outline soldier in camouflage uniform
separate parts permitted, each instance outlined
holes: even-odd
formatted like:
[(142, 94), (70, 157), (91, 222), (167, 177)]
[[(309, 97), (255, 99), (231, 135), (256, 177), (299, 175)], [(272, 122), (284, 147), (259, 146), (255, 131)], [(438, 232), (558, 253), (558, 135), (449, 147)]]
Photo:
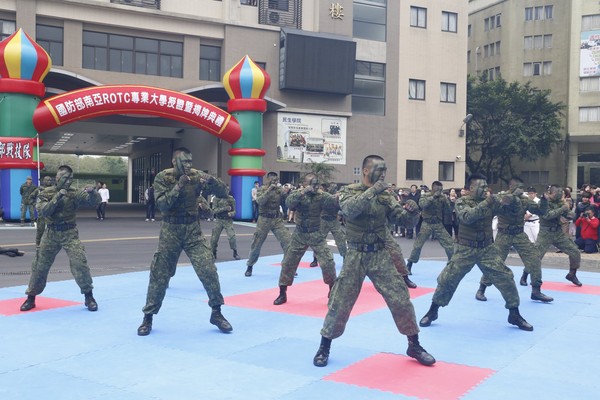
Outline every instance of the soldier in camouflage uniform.
[(27, 311), (35, 308), (35, 296), (42, 293), (46, 285), (49, 271), (59, 251), (64, 248), (69, 258), (71, 271), (77, 283), (85, 297), (85, 305), (89, 311), (96, 311), (98, 307), (97, 303), (92, 294), (93, 284), (83, 245), (80, 240), (76, 224), (76, 210), (83, 205), (94, 207), (101, 202), (101, 197), (93, 187), (87, 187), (82, 191), (71, 188), (73, 172), (69, 166), (64, 165), (59, 167), (56, 177), (56, 186), (45, 188), (38, 196), (36, 207), (38, 212), (46, 221), (46, 229), (41, 239), (40, 246), (32, 263), (32, 271), (28, 288), (26, 291), (27, 299), (21, 306), (21, 311)]
[(438, 285), (433, 296), (431, 307), (427, 313), (420, 321), (420, 326), (425, 327), (430, 326), (432, 321), (437, 320), (439, 307), (448, 305), (461, 280), (476, 264), (501, 293), (506, 303), (505, 307), (509, 310), (508, 322), (526, 331), (532, 331), (533, 327), (520, 314), (518, 308), (520, 300), (512, 272), (504, 263), (498, 253), (498, 249), (493, 245), (492, 228), (492, 218), (504, 209), (511, 209), (520, 207), (519, 199), (512, 195), (506, 195), (501, 198), (488, 193), (488, 188), (485, 175), (473, 174), (468, 179), (470, 194), (462, 197), (457, 200), (455, 207), (460, 226), (454, 254), (438, 277)]
[(232, 219), (235, 214), (236, 203), (234, 197), (228, 194), (226, 197), (220, 197), (216, 196), (213, 201), (213, 207), (212, 211), (215, 219), (215, 225), (212, 231), (211, 246), (214, 258), (217, 259), (217, 250), (219, 238), (223, 229), (225, 229), (228, 237), (230, 249), (233, 251), (233, 256), (235, 260), (239, 260), (240, 258), (237, 251), (236, 237)]
[(335, 205), (337, 201), (336, 197), (319, 189), (319, 183), (316, 174), (308, 173), (304, 179), (304, 188), (295, 191), (290, 194), (286, 201), (288, 208), (295, 212), (295, 218), (296, 228), (292, 235), (290, 244), (285, 251), (279, 282), (280, 293), (273, 303), (275, 305), (280, 305), (287, 302), (287, 287), (293, 284), (294, 277), (300, 261), (306, 250), (310, 246), (321, 261), (320, 266), (322, 270), (323, 280), (331, 289), (336, 277), (336, 271), (332, 253), (326, 242), (326, 237), (321, 229), (321, 216), (324, 209)]
[(28, 211), (32, 226), (35, 221), (35, 215), (34, 208), (35, 204), (32, 199), (31, 196), (38, 186), (33, 185), (31, 176), (28, 176), (25, 183), (22, 184), (20, 188), (21, 202), (21, 214), (20, 219), (21, 225), (24, 225), (27, 213)]
[(281, 197), (283, 193), (283, 188), (278, 185), (278, 174), (274, 172), (269, 172), (266, 179), (267, 183), (258, 189), (256, 201), (259, 207), (259, 215), (254, 235), (252, 241), (245, 274), (248, 277), (252, 276), (253, 265), (256, 263), (259, 257), (261, 248), (269, 232), (272, 231), (280, 243), (283, 251), (285, 252), (291, 240), (291, 234), (284, 224), (280, 212)]
[[(554, 301), (552, 297), (547, 296), (541, 292), (542, 278), (541, 261), (534, 244), (530, 242), (524, 231), (524, 217), (526, 210), (534, 214), (543, 215), (547, 207), (547, 202), (536, 203), (528, 197), (524, 195), (524, 188), (523, 181), (517, 177), (513, 177), (509, 182), (509, 192), (503, 195), (510, 195), (514, 197), (514, 202), (513, 206), (502, 210), (498, 216), (498, 233), (496, 237), (494, 245), (497, 249), (499, 255), (502, 260), (506, 260), (511, 246), (514, 247), (524, 263), (524, 274), (530, 273), (532, 277), (532, 286), (531, 299), (546, 302)], [(486, 301), (485, 292), (486, 288), (492, 285), (484, 273), (481, 279), (479, 289), (476, 294), (476, 299), (482, 301)]]
[[(565, 234), (561, 228), (561, 218), (574, 219), (574, 214), (571, 210), (569, 203), (563, 200), (563, 191), (561, 187), (557, 185), (551, 185), (540, 202), (548, 202), (548, 210), (545, 214), (540, 216), (540, 230), (536, 244), (541, 262), (549, 246), (553, 245), (569, 256), (569, 265), (570, 269), (565, 278), (577, 286), (583, 286), (576, 275), (577, 269), (580, 267), (581, 255), (575, 243)], [(527, 276), (525, 276), (521, 278), (526, 283)], [(532, 285), (533, 283), (533, 274), (532, 276)]]
[(404, 258), (401, 247), (396, 240), (392, 235), (389, 229), (387, 231), (385, 243), (386, 250), (389, 252), (392, 262), (402, 277), (407, 287), (413, 289), (418, 286), (408, 277), (409, 273)]
[[(321, 232), (326, 239), (329, 232), (331, 232), (338, 249), (339, 254), (344, 258), (347, 250), (345, 233), (342, 227), (341, 223), (338, 219), (338, 212), (340, 211), (338, 199), (334, 204), (329, 205), (324, 208), (321, 215)], [(326, 184), (321, 185), (322, 190), (328, 192), (333, 195), (337, 195), (337, 186), (335, 183), (331, 183), (328, 188)], [(318, 261), (316, 255), (314, 255), (310, 267), (314, 267), (318, 266)]]
[(162, 221), (158, 248), (154, 255), (150, 268), (150, 275), (146, 303), (142, 310), (144, 314), (144, 319), (137, 332), (139, 336), (146, 336), (151, 332), (153, 315), (159, 313), (170, 279), (174, 274), (180, 254), (183, 250), (189, 258), (196, 273), (206, 291), (209, 300), (208, 304), (212, 309), (210, 323), (216, 326), (223, 332), (232, 332), (232, 326), (222, 315), (221, 310), (224, 300), (221, 292), (218, 274), (209, 245), (202, 234), (198, 216), (198, 198), (202, 189), (222, 197), (227, 196), (227, 189), (224, 183), (210, 175), (192, 168), (192, 154), (187, 148), (182, 147), (174, 150), (172, 162), (174, 168), (164, 170), (157, 174), (154, 181), (156, 205), (162, 214)]
[(368, 276), (389, 307), (398, 330), (408, 337), (407, 355), (418, 360), (422, 365), (432, 365), (436, 360), (420, 346), (418, 338), (419, 329), (416, 322), (414, 309), (405, 284), (400, 274), (392, 264), (384, 243), (388, 234), (387, 219), (400, 222), (412, 228), (418, 220), (418, 205), (413, 201), (408, 201), (404, 207), (386, 190), (388, 185), (384, 181), (386, 169), (384, 160), (378, 156), (372, 155), (365, 158), (362, 165), (362, 183), (349, 185), (342, 189), (340, 197), (340, 206), (346, 221), (348, 249), (342, 270), (331, 292), (327, 313), (321, 333), (321, 344), (313, 360), (314, 366), (323, 367), (328, 363), (331, 341), (343, 334), (352, 309), (360, 293), (364, 279)]
[[(46, 224), (44, 217), (38, 214), (38, 217), (36, 221), (36, 249), (39, 249), (41, 241), (42, 236), (45, 230)], [(45, 176), (42, 180), (40, 187), (36, 187), (36, 189), (31, 195), (31, 200), (33, 204), (36, 204), (40, 193), (44, 190), (44, 188), (52, 186), (52, 178), (49, 176)]]
[(422, 248), (428, 238), (432, 235), (436, 238), (444, 249), (449, 260), (452, 257), (454, 249), (454, 243), (443, 224), (443, 216), (444, 212), (451, 213), (451, 208), (449, 200), (443, 193), (443, 184), (437, 180), (432, 183), (432, 192), (422, 192), (419, 201), (419, 207), (422, 209), (421, 214), (423, 221), (419, 232), (416, 237), (410, 257), (408, 259), (407, 267), (410, 272), (413, 264), (419, 261)]

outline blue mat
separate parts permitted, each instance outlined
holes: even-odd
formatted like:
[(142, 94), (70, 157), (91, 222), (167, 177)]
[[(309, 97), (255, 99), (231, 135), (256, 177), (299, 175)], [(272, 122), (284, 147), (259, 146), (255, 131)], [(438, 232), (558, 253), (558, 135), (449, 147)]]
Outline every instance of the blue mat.
[[(137, 337), (136, 330), (141, 322), (149, 272), (130, 273), (94, 278), (95, 294), (100, 310), (92, 314), (83, 307), (83, 297), (73, 280), (49, 283), (42, 296), (78, 302), (78, 305), (0, 317), (0, 400), (33, 399), (128, 399), (287, 399), (406, 399), (415, 397), (350, 383), (334, 382), (326, 378), (377, 354), (389, 353), (404, 357), (407, 339), (398, 333), (386, 307), (350, 318), (344, 335), (333, 342), (329, 365), (324, 368), (313, 367), (312, 359), (319, 344), (322, 319), (224, 305), (223, 313), (235, 328), (231, 334), (222, 334), (208, 322), (210, 314), (206, 295), (191, 266), (180, 266), (170, 285), (161, 311), (154, 319), (153, 332), (147, 337)], [(463, 394), (463, 399), (542, 398), (546, 400), (597, 398), (600, 388), (597, 370), (600, 350), (600, 295), (543, 290), (556, 300), (551, 304), (529, 301), (530, 287), (517, 286), (521, 297), (521, 313), (536, 329), (525, 333), (508, 324), (503, 299), (495, 288), (487, 289), (488, 302), (475, 301), (474, 296), (481, 274), (476, 267), (461, 283), (450, 305), (440, 310), (439, 319), (420, 332), (421, 343), (439, 362), (490, 369), (493, 373)], [(224, 297), (276, 288), (282, 255), (260, 258), (251, 278), (244, 277), (244, 260), (217, 263)], [(442, 262), (422, 260), (413, 270), (413, 279), (419, 286), (435, 288), (437, 276), (444, 266)], [(295, 282), (321, 281), (320, 268), (301, 268)], [(0, 300), (23, 299), (25, 287), (0, 288)], [(432, 298), (429, 294), (413, 300), (418, 320), (428, 310)], [(579, 279), (587, 286), (600, 286), (600, 273), (578, 272)], [(544, 269), (544, 281), (564, 282), (565, 270)], [(515, 276), (520, 276), (521, 268), (514, 267)], [(336, 255), (338, 270), (342, 260)], [(303, 260), (312, 261), (312, 253)], [(392, 371), (402, 377), (403, 371)]]

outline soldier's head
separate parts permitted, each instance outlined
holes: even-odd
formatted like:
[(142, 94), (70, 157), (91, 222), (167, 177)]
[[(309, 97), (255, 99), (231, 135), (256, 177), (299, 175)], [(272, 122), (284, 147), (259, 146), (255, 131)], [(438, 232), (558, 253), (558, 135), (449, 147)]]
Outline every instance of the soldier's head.
[(484, 199), (486, 196), (488, 191), (487, 178), (485, 175), (477, 173), (471, 174), (468, 178), (467, 182), (469, 189), (470, 194), (477, 199)]
[(362, 164), (363, 182), (366, 185), (371, 186), (376, 182), (380, 180), (385, 180), (387, 169), (385, 162), (383, 158), (377, 155), (370, 155), (365, 157)]
[(192, 155), (190, 150), (185, 147), (179, 147), (174, 150), (173, 153), (172, 163), (175, 170), (177, 176), (185, 175), (189, 175), (191, 173), (192, 163)]
[(331, 194), (336, 194), (338, 191), (338, 185), (335, 183), (330, 183), (327, 191)]
[(277, 185), (279, 181), (278, 174), (274, 172), (269, 172), (266, 177), (267, 183), (268, 184), (273, 185)]
[(66, 190), (70, 188), (72, 181), (73, 176), (73, 172), (72, 168), (67, 165), (61, 165), (58, 169), (56, 176), (56, 186), (58, 190), (64, 189)]
[(28, 185), (32, 185), (32, 178), (33, 177), (30, 176), (26, 177), (26, 182), (24, 182)]
[(47, 187), (51, 186), (52, 184), (52, 178), (49, 176), (45, 176), (42, 180), (42, 186)]
[(564, 193), (564, 192), (561, 186), (557, 184), (553, 184), (548, 187), (547, 193), (549, 199), (554, 201), (558, 201), (562, 200)]
[(305, 187), (312, 186), (313, 190), (316, 191), (319, 189), (319, 180), (316, 174), (312, 173), (309, 173), (304, 176), (303, 182)]
[(434, 181), (432, 184), (432, 192), (434, 195), (439, 194), (441, 194), (443, 190), (443, 186), (441, 182), (437, 181)]
[(525, 188), (523, 180), (519, 177), (518, 176), (514, 176), (510, 178), (509, 183), (509, 190), (512, 192), (516, 192), (514, 191), (518, 189), (522, 190)]

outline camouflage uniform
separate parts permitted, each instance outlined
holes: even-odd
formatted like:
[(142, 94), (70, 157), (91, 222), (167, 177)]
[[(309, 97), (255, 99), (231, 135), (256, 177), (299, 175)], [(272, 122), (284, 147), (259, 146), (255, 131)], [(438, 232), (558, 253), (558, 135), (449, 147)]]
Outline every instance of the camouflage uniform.
[(536, 245), (540, 260), (544, 257), (549, 246), (553, 245), (569, 256), (569, 265), (571, 270), (576, 270), (580, 267), (581, 259), (581, 255), (575, 243), (563, 231), (561, 227), (561, 217), (573, 219), (574, 213), (563, 206), (564, 202), (560, 199), (548, 201), (544, 197), (540, 203), (544, 202), (548, 202), (548, 210), (544, 215), (540, 215), (540, 229)]
[[(525, 268), (525, 272), (531, 275), (532, 286), (541, 286), (542, 282), (541, 261), (534, 244), (530, 242), (524, 231), (524, 217), (526, 210), (534, 214), (543, 215), (547, 207), (547, 201), (539, 204), (528, 198), (523, 197), (514, 199), (511, 207), (504, 208), (498, 216), (498, 233), (494, 244), (502, 261), (507, 259), (511, 246), (515, 248), (522, 260)], [(491, 282), (484, 273), (481, 279), (480, 284), (487, 286), (491, 286)]]
[(235, 213), (236, 205), (235, 199), (230, 194), (224, 198), (216, 197), (213, 201), (213, 207), (212, 211), (215, 219), (215, 225), (212, 231), (211, 246), (213, 254), (216, 254), (219, 238), (223, 229), (225, 229), (229, 240), (230, 249), (237, 252), (236, 236), (233, 226), (232, 218)]
[(227, 189), (224, 183), (207, 174), (194, 169), (188, 174), (191, 182), (180, 189), (177, 189), (178, 180), (173, 167), (157, 173), (154, 183), (156, 205), (162, 213), (162, 221), (158, 248), (154, 255), (150, 268), (150, 278), (148, 288), (146, 304), (142, 309), (145, 314), (157, 314), (161, 307), (170, 278), (174, 275), (179, 257), (183, 250), (188, 256), (197, 275), (206, 290), (210, 308), (225, 304), (221, 293), (219, 279), (213, 256), (208, 244), (202, 233), (197, 213), (198, 198), (202, 189), (223, 197), (227, 196)]
[[(38, 213), (38, 217), (36, 221), (36, 247), (38, 250), (40, 245), (42, 236), (45, 230), (46, 225), (46, 221), (44, 217)], [(31, 195), (30, 199), (33, 204), (36, 204), (40, 193), (43, 191), (44, 187), (49, 187), (51, 181), (49, 177), (45, 177), (42, 183), (43, 187), (41, 186), (36, 188)]]
[(326, 238), (329, 232), (331, 232), (339, 252), (342, 257), (345, 257), (347, 250), (345, 233), (342, 228), (340, 221), (338, 219), (338, 212), (340, 209), (337, 199), (334, 203), (325, 205), (321, 214), (321, 233)]
[(401, 247), (392, 235), (389, 229), (386, 235), (385, 246), (386, 250), (389, 252), (392, 262), (399, 273), (405, 278), (409, 273), (402, 251)]
[(34, 208), (35, 204), (34, 199), (32, 195), (37, 188), (34, 184), (28, 185), (25, 183), (20, 186), (21, 204), (21, 214), (20, 218), (21, 222), (25, 222), (27, 211), (29, 212), (30, 220), (35, 222), (35, 215)]
[[(408, 336), (416, 335), (419, 331), (415, 318), (414, 308), (410, 300), (408, 290), (399, 272), (392, 264), (389, 253), (384, 245), (388, 236), (387, 219), (413, 227), (418, 219), (418, 212), (408, 213), (389, 192), (385, 191), (377, 195), (364, 184), (352, 184), (342, 189), (340, 199), (341, 210), (346, 219), (348, 249), (342, 270), (331, 292), (328, 311), (320, 334), (325, 338), (334, 339), (342, 335), (351, 312), (360, 292), (364, 279), (368, 276), (389, 307), (398, 330)], [(415, 203), (414, 210), (418, 209)]]
[(454, 254), (437, 279), (438, 285), (432, 299), (433, 303), (439, 306), (444, 306), (448, 305), (461, 280), (476, 264), (487, 277), (500, 291), (505, 301), (506, 309), (513, 309), (518, 307), (520, 301), (513, 274), (500, 258), (497, 247), (493, 246), (492, 227), (493, 216), (498, 214), (503, 208), (511, 207), (501, 203), (497, 196), (493, 196), (489, 199), (478, 200), (471, 195), (467, 195), (458, 199), (455, 206), (459, 225), (458, 237)]
[(96, 190), (88, 192), (69, 188), (64, 196), (60, 197), (56, 196), (58, 191), (55, 186), (44, 189), (39, 193), (36, 206), (39, 214), (46, 220), (46, 228), (41, 239), (40, 246), (32, 263), (32, 272), (26, 294), (33, 296), (40, 294), (45, 288), (49, 271), (59, 251), (64, 248), (69, 258), (71, 271), (83, 295), (93, 290), (92, 279), (86, 257), (84, 247), (81, 243), (76, 225), (76, 210), (81, 206), (87, 206), (96, 207), (102, 199)]
[(280, 187), (271, 185), (258, 188), (257, 198), (257, 202), (259, 206), (259, 215), (254, 235), (252, 240), (247, 266), (250, 267), (256, 263), (259, 257), (262, 246), (269, 232), (272, 231), (280, 243), (283, 251), (285, 252), (291, 241), (291, 234), (284, 224), (279, 211), (283, 189)]
[(290, 245), (286, 248), (279, 280), (279, 286), (288, 286), (292, 285), (299, 262), (309, 246), (312, 248), (320, 262), (324, 282), (330, 286), (334, 283), (336, 276), (335, 264), (331, 250), (327, 246), (324, 234), (321, 229), (321, 215), (324, 208), (334, 206), (337, 198), (320, 190), (307, 195), (301, 190), (296, 190), (287, 197), (287, 205), (290, 210), (295, 211), (295, 218), (296, 228), (292, 235)]
[(454, 251), (454, 243), (451, 237), (448, 233), (443, 224), (443, 216), (444, 212), (451, 212), (449, 200), (442, 193), (438, 196), (429, 193), (425, 193), (420, 196), (419, 205), (423, 222), (415, 240), (411, 254), (408, 260), (411, 263), (416, 263), (419, 261), (422, 248), (429, 237), (433, 234), (445, 251), (449, 260), (452, 256)]

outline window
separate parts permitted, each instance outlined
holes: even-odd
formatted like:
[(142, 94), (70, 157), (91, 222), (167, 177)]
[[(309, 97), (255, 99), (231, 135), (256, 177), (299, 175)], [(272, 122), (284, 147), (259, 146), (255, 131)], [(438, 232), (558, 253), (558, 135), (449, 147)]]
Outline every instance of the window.
[(525, 10), (525, 21), (529, 21), (533, 20), (533, 7), (526, 7)]
[(387, 15), (386, 0), (373, 1), (361, 0), (355, 0), (353, 3), (353, 36), (358, 38), (386, 42), (386, 25)]
[(427, 81), (421, 80), (409, 79), (409, 99), (414, 100), (425, 100), (426, 82)]
[(496, 20), (496, 28), (500, 28), (501, 26), (501, 14), (498, 14), (495, 16)]
[(442, 11), (442, 31), (447, 32), (452, 32), (456, 33), (457, 31), (457, 14), (455, 13)]
[(268, 8), (271, 9), (282, 11), (289, 11), (289, 0), (268, 0)]
[(553, 38), (552, 34), (543, 35), (524, 36), (524, 49), (527, 50), (538, 49), (542, 49), (546, 48), (547, 49), (552, 48)]
[(484, 58), (486, 58), (490, 56), (489, 47), (489, 45), (484, 45)]
[(490, 18), (485, 18), (484, 21), (484, 32), (486, 32), (490, 30), (489, 19)]
[(59, 27), (43, 25), (36, 25), (36, 42), (46, 50), (50, 56), (53, 65), (63, 66), (63, 28)]
[(551, 75), (552, 73), (552, 62), (550, 61), (546, 61), (542, 63), (543, 71), (543, 75)]
[(422, 181), (423, 177), (422, 171), (423, 169), (423, 160), (406, 160), (406, 180), (411, 180)]
[(580, 78), (580, 91), (583, 92), (587, 92), (600, 91), (600, 77), (582, 77), (584, 78)]
[(0, 41), (6, 39), (16, 31), (16, 23), (13, 21), (4, 20), (0, 19)]
[(83, 31), (83, 68), (152, 75), (175, 77), (182, 77), (183, 61), (183, 43), (179, 42), (135, 37), (88, 31)]
[(468, 37), (471, 37), (472, 31), (472, 27), (470, 23), (468, 26), (467, 33)]
[(524, 63), (523, 66), (523, 76), (528, 76), (551, 75), (552, 71), (552, 61), (546, 61), (542, 62)]
[(220, 81), (221, 75), (221, 47), (217, 46), (201, 45), (200, 48), (200, 80), (215, 81)]
[(600, 14), (595, 14), (593, 15), (584, 15), (582, 18), (582, 26), (581, 30), (584, 31), (595, 30), (600, 29)]
[(471, 52), (469, 49), (467, 52), (467, 63), (470, 63), (471, 61)]
[(538, 6), (534, 7), (534, 20), (539, 20), (543, 19), (543, 11), (544, 7), (542, 6)]
[(553, 19), (553, 5), (548, 5), (544, 7), (544, 19), (548, 20), (549, 19)]
[(440, 101), (443, 102), (452, 103), (456, 103), (456, 84), (452, 83), (445, 83), (443, 81), (440, 85)]
[(495, 44), (495, 53), (496, 55), (500, 55), (501, 53), (501, 49), (500, 51), (501, 45), (501, 41), (497, 41)]
[(361, 168), (359, 167), (354, 167), (353, 170), (353, 175), (355, 175), (360, 176), (361, 174)]
[(427, 9), (419, 7), (411, 6), (410, 11), (411, 11), (410, 18), (410, 26), (423, 28), (427, 28)]
[(441, 161), (439, 162), (438, 173), (438, 180), (441, 181), (454, 181), (454, 169), (455, 163), (453, 162), (445, 162)]
[(553, 5), (547, 5), (547, 6), (525, 7), (525, 21), (540, 20), (546, 20), (553, 19)]
[(579, 110), (579, 122), (596, 122), (600, 121), (600, 107), (596, 106), (597, 107), (580, 107)]
[(352, 97), (352, 112), (378, 115), (385, 115), (385, 64), (362, 61), (357, 60), (355, 64), (355, 70), (354, 89)]

